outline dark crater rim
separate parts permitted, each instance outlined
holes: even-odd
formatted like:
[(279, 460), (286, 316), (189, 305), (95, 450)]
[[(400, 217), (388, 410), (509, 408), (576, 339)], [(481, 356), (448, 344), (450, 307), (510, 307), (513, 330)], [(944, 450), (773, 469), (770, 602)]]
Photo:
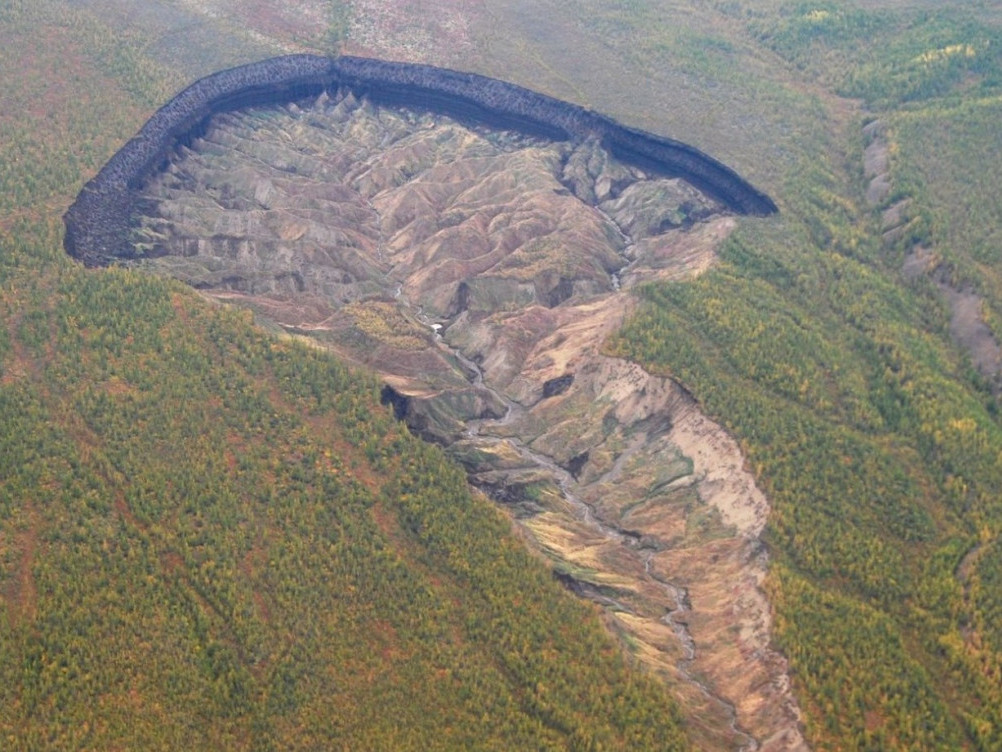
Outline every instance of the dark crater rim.
[(350, 56), (330, 57), (306, 54), (275, 57), (214, 73), (191, 84), (158, 110), (85, 186), (64, 215), (65, 228), (64, 247), (69, 255), (92, 267), (138, 256), (129, 230), (141, 187), (149, 177), (165, 168), (173, 152), (204, 134), (211, 116), (253, 106), (289, 103), (345, 88), (374, 102), (445, 114), (461, 121), (562, 141), (577, 142), (596, 137), (617, 159), (659, 175), (683, 178), (737, 214), (764, 216), (777, 212), (776, 204), (730, 168), (697, 149), (682, 142), (626, 126), (586, 108), (489, 77), (431, 66)]

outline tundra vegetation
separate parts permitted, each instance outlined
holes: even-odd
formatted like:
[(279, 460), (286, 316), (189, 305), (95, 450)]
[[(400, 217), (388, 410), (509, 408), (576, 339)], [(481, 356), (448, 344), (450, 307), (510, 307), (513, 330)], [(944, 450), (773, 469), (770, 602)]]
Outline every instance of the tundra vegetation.
[[(8, 748), (315, 746), (332, 737), (356, 748), (683, 746), (678, 725), (663, 692), (627, 668), (580, 604), (569, 603), (439, 454), (402, 433), (376, 404), (376, 387), (318, 353), (262, 335), (241, 313), (212, 308), (182, 286), (118, 270), (83, 271), (62, 255), (60, 215), (82, 185), (159, 104), (197, 75), (259, 55), (261, 42), (234, 34), (209, 52), (184, 56), (168, 45), (154, 21), (93, 11), (129, 6), (127, 0), (0, 0), (0, 399), (0, 734)], [(958, 340), (950, 293), (975, 295), (979, 319), (1002, 338), (1002, 273), (995, 177), (1001, 170), (1002, 13), (992, 3), (708, 1), (675, 11), (644, 2), (535, 3), (531, 30), (519, 0), (498, 0), (467, 58), (470, 67), (594, 107), (644, 128), (690, 140), (737, 169), (778, 199), (779, 218), (741, 221), (715, 268), (696, 281), (646, 289), (644, 309), (607, 347), (678, 380), (737, 437), (773, 507), (767, 531), (777, 643), (788, 657), (809, 741), (819, 749), (998, 749), (1002, 744), (1002, 444), (997, 381)], [(869, 198), (865, 153), (881, 144), (887, 189)], [(361, 22), (340, 8), (334, 36), (345, 46)]]

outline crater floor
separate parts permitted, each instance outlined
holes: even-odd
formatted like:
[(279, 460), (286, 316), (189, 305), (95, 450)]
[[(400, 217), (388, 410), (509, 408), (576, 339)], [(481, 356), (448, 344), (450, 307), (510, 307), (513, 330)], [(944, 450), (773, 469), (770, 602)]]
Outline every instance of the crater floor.
[(287, 332), (310, 337), (347, 359), (374, 369), (388, 385), (383, 395), (414, 430), (442, 445), (467, 468), (472, 482), (509, 509), (531, 545), (545, 555), (568, 586), (602, 606), (607, 624), (638, 659), (665, 676), (681, 700), (696, 744), (703, 749), (805, 749), (783, 657), (770, 648), (771, 613), (760, 587), (768, 560), (759, 538), (769, 510), (734, 441), (673, 382), (603, 353), (602, 344), (637, 303), (628, 290), (644, 280), (685, 278), (705, 270), (735, 222), (720, 205), (681, 180), (655, 178), (611, 158), (597, 143), (556, 143), (462, 124), (444, 117), (379, 107), (343, 93), (307, 103), (217, 116), (206, 134), (144, 188), (135, 238), (145, 257), (137, 264), (180, 278), (215, 298), (244, 305)]

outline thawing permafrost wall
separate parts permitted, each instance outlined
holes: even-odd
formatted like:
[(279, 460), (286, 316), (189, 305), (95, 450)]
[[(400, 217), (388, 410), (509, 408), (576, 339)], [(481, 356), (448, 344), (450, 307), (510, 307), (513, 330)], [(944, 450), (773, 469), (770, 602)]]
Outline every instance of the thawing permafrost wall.
[(162, 168), (172, 151), (199, 135), (212, 115), (253, 105), (290, 102), (344, 86), (375, 101), (440, 112), (465, 120), (562, 140), (581, 140), (592, 135), (619, 159), (651, 171), (684, 178), (740, 214), (766, 215), (777, 211), (774, 202), (726, 166), (687, 144), (617, 124), (614, 120), (581, 107), (495, 79), (428, 66), (345, 56), (334, 58), (311, 55), (292, 55), (274, 58), (215, 73), (192, 84), (154, 114), (141, 130), (87, 183), (64, 217), (66, 226), (65, 247), (69, 254), (89, 265), (101, 265), (118, 258), (132, 258), (136, 252), (128, 228), (139, 189), (150, 174)]

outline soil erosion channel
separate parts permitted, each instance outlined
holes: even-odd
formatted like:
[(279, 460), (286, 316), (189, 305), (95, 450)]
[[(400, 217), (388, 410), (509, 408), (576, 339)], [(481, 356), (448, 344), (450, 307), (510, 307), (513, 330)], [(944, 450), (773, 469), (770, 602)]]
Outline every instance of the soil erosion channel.
[(640, 660), (667, 677), (683, 704), (697, 746), (708, 749), (803, 749), (784, 659), (770, 648), (770, 611), (760, 587), (768, 563), (759, 538), (769, 510), (732, 439), (674, 383), (602, 353), (602, 343), (635, 305), (629, 290), (643, 280), (685, 278), (706, 268), (736, 221), (718, 202), (681, 180), (654, 177), (614, 159), (594, 139), (572, 144), (461, 124), (447, 117), (374, 104), (345, 90), (293, 104), (244, 110), (214, 116), (203, 137), (182, 148), (141, 190), (134, 222), (138, 264), (180, 278), (218, 299), (246, 305), (288, 332), (311, 337), (344, 357), (378, 371), (386, 384), (383, 397), (416, 432), (441, 444), (468, 469), (471, 482), (511, 510), (532, 545), (544, 553), (570, 589), (604, 606), (608, 625)]

